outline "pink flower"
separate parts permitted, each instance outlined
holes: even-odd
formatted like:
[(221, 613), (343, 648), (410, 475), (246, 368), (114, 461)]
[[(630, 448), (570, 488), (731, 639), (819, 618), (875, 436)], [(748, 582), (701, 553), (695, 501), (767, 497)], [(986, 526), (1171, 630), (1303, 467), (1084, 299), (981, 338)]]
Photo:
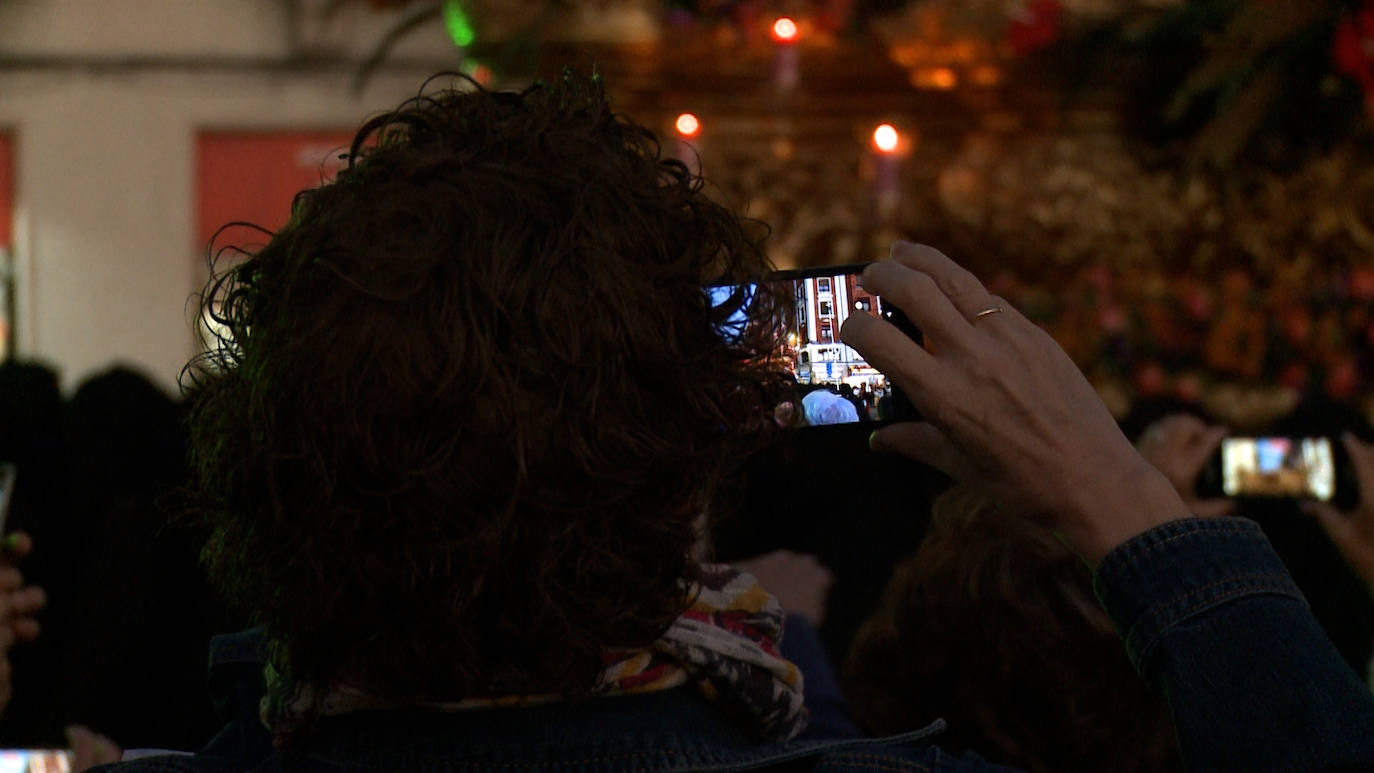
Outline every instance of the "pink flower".
[(1165, 393), (1168, 387), (1169, 376), (1159, 363), (1152, 361), (1148, 361), (1137, 368), (1134, 375), (1136, 391), (1141, 398), (1149, 398), (1158, 396)]
[(1128, 317), (1125, 311), (1121, 306), (1114, 304), (1100, 310), (1098, 316), (1098, 323), (1101, 330), (1108, 333), (1120, 333), (1127, 327)]

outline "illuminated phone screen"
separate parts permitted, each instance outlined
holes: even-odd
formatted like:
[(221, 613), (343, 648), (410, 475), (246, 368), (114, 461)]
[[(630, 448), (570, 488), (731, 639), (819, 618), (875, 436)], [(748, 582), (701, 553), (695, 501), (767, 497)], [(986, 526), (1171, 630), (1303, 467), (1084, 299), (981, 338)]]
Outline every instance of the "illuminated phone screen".
[[(777, 272), (767, 280), (780, 296), (793, 302), (788, 331), (784, 333), (777, 358), (796, 380), (802, 393), (802, 424), (809, 426), (892, 420), (912, 420), (917, 416), (904, 395), (857, 351), (839, 339), (840, 329), (851, 314), (864, 313), (889, 321), (919, 342), (920, 334), (897, 307), (885, 305), (880, 297), (865, 291), (857, 285), (864, 264), (816, 269)], [(748, 322), (747, 311), (743, 308), (718, 326), (719, 334), (728, 341), (739, 338)], [(714, 306), (724, 303), (737, 288), (730, 285), (707, 288)], [(743, 286), (746, 302), (754, 297), (758, 285)]]
[(0, 773), (70, 773), (72, 769), (71, 753), (64, 750), (40, 749), (9, 749), (0, 751)]
[(1222, 440), (1222, 492), (1228, 496), (1311, 498), (1328, 502), (1334, 497), (1336, 485), (1335, 458), (1330, 440), (1325, 438), (1261, 437), (1235, 437)]

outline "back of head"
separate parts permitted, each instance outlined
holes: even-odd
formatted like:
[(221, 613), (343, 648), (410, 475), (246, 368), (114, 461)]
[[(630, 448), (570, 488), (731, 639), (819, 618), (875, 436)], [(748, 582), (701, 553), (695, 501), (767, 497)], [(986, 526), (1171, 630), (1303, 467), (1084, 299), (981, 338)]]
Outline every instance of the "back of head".
[(23, 462), (35, 453), (42, 455), (57, 448), (60, 443), (62, 398), (56, 372), (42, 364), (7, 360), (0, 363), (0, 461)]
[[(275, 666), (304, 681), (343, 679), (381, 696), (439, 698), (587, 689), (598, 677), (605, 645), (642, 645), (656, 638), (684, 608), (695, 518), (712, 503), (714, 484), (752, 448), (781, 382), (771, 362), (782, 301), (739, 293), (713, 307), (702, 281), (755, 279), (768, 269), (752, 225), (702, 195), (702, 182), (677, 161), (661, 159), (653, 134), (610, 111), (599, 80), (570, 75), (520, 93), (432, 90), (361, 127), (337, 181), (297, 196), (290, 223), (261, 250), (211, 283), (204, 302), (227, 332), (194, 368), (193, 451), (201, 513), (214, 532), (203, 557), (216, 584), (268, 629)], [(716, 328), (742, 310), (755, 322), (724, 341)]]
[(1051, 532), (1026, 520), (1003, 514), (975, 492), (956, 487), (942, 496), (934, 506), (929, 530), (916, 555), (897, 567), (879, 611), (862, 627), (846, 660), (846, 689), (859, 722), (872, 732), (885, 734), (909, 730), (939, 716), (950, 722), (941, 746), (972, 750), (993, 761), (1033, 770), (1162, 770), (1176, 766), (1176, 745), (1165, 705), (1135, 673), (1107, 615), (1093, 597), (1090, 572)]
[(79, 386), (69, 402), (67, 418), (72, 457), (69, 465), (75, 478), (84, 484), (73, 494), (83, 501), (106, 503), (124, 496), (146, 496), (184, 482), (185, 440), (180, 406), (144, 375), (126, 367), (114, 367), (88, 379)]

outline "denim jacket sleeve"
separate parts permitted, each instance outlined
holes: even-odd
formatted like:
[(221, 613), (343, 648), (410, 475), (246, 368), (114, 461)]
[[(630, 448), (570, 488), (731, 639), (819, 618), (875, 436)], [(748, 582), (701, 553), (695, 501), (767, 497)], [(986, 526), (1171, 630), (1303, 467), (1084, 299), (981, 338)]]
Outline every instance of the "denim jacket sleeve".
[(1343, 660), (1311, 614), (1303, 597), (1257, 525), (1241, 518), (1181, 519), (1156, 527), (1115, 548), (1097, 568), (1095, 592), (1115, 624), (1139, 673), (1166, 697), (1173, 716), (1183, 758), (1189, 770), (1301, 770), (1374, 769), (1374, 696)]

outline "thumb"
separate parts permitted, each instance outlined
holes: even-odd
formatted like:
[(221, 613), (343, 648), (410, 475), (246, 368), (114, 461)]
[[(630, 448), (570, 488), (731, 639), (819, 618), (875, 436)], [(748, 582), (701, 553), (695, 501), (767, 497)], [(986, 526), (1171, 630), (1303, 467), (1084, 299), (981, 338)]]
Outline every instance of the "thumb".
[(948, 438), (940, 429), (927, 422), (905, 422), (880, 428), (870, 436), (870, 448), (876, 452), (895, 452), (932, 467), (959, 481), (969, 481), (974, 468), (966, 457)]

